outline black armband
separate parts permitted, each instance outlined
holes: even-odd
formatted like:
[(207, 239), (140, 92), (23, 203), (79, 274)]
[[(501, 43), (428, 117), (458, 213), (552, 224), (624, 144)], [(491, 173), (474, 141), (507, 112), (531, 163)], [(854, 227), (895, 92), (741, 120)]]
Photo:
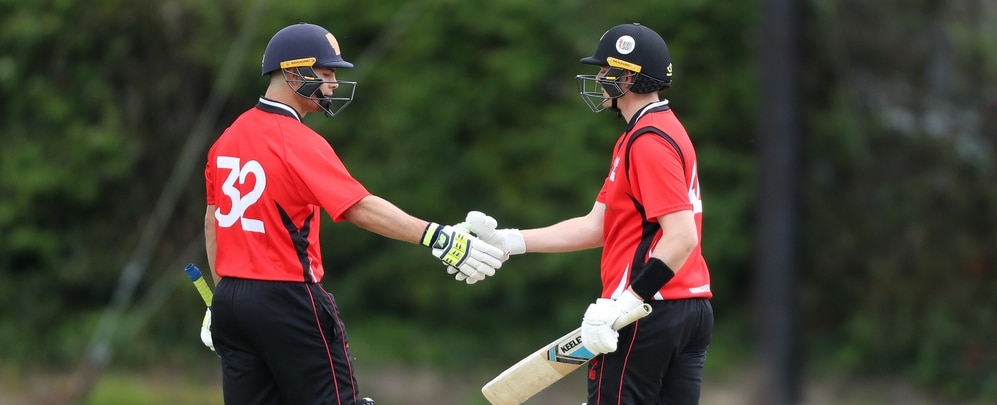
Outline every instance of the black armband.
[(635, 277), (631, 283), (631, 287), (636, 294), (646, 301), (651, 300), (658, 291), (674, 277), (675, 273), (661, 260), (651, 256), (641, 269), (639, 274)]

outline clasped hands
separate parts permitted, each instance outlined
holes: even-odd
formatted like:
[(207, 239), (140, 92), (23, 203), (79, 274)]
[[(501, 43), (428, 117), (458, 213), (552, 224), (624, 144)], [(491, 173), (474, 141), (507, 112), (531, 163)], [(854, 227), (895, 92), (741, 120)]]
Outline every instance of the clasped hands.
[[(469, 211), (464, 222), (441, 228), (438, 224), (431, 224), (423, 238), (424, 244), (431, 231), (438, 232), (439, 237), (445, 242), (452, 242), (452, 246), (448, 247), (447, 243), (432, 244), (433, 254), (447, 264), (447, 272), (455, 277), (456, 281), (464, 281), (469, 285), (495, 274), (496, 270), (512, 255), (526, 253), (526, 246), (522, 233), (517, 229), (497, 229), (497, 220), (479, 211)], [(643, 300), (628, 289), (621, 294), (618, 299), (597, 299), (595, 303), (589, 305), (582, 319), (581, 331), (582, 345), (595, 355), (617, 351), (618, 333), (614, 326), (616, 320), (642, 304)], [(433, 229), (434, 225), (440, 230)]]
[(513, 254), (525, 253), (526, 249), (522, 234), (516, 229), (504, 229), (496, 230), (497, 223), (495, 219), (479, 211), (469, 211), (464, 222), (449, 226), (442, 226), (431, 222), (423, 236), (422, 244), (431, 248), (433, 255), (447, 265), (447, 272), (455, 276), (456, 280), (472, 284), (494, 275), (496, 270)]

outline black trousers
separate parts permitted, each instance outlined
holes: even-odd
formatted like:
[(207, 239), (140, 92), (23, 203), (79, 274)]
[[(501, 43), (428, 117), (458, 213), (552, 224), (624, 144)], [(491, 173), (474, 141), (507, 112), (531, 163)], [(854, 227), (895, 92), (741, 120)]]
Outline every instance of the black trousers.
[(687, 299), (668, 301), (651, 301), (652, 311), (650, 315), (620, 330), (617, 351), (595, 357), (589, 362), (588, 377), (588, 405), (694, 405), (699, 403), (703, 372), (707, 350), (711, 342), (714, 322), (712, 307), (708, 299)]
[(217, 286), (212, 303), (212, 336), (215, 349), (221, 359), (224, 402), (229, 405), (354, 405), (358, 399), (357, 384), (349, 351), (349, 343), (333, 297), (318, 284), (223, 278)]

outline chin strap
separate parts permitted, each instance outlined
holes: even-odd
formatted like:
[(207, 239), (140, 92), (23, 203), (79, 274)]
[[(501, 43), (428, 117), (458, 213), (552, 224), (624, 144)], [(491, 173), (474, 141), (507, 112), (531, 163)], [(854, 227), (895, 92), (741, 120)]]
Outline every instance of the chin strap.
[(615, 112), (617, 117), (617, 118), (621, 118), (622, 114), (619, 108), (617, 102), (618, 98), (612, 98), (611, 105), (609, 109)]

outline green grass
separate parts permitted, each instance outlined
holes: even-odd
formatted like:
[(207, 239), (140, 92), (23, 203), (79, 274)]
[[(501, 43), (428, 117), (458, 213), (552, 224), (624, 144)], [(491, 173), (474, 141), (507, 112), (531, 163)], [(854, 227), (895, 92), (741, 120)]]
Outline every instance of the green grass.
[(87, 400), (82, 405), (174, 405), (178, 404), (191, 405), (213, 405), (222, 404), (222, 394), (220, 382), (213, 380), (197, 381), (193, 379), (158, 373), (149, 374), (143, 373), (109, 372), (104, 375)]

